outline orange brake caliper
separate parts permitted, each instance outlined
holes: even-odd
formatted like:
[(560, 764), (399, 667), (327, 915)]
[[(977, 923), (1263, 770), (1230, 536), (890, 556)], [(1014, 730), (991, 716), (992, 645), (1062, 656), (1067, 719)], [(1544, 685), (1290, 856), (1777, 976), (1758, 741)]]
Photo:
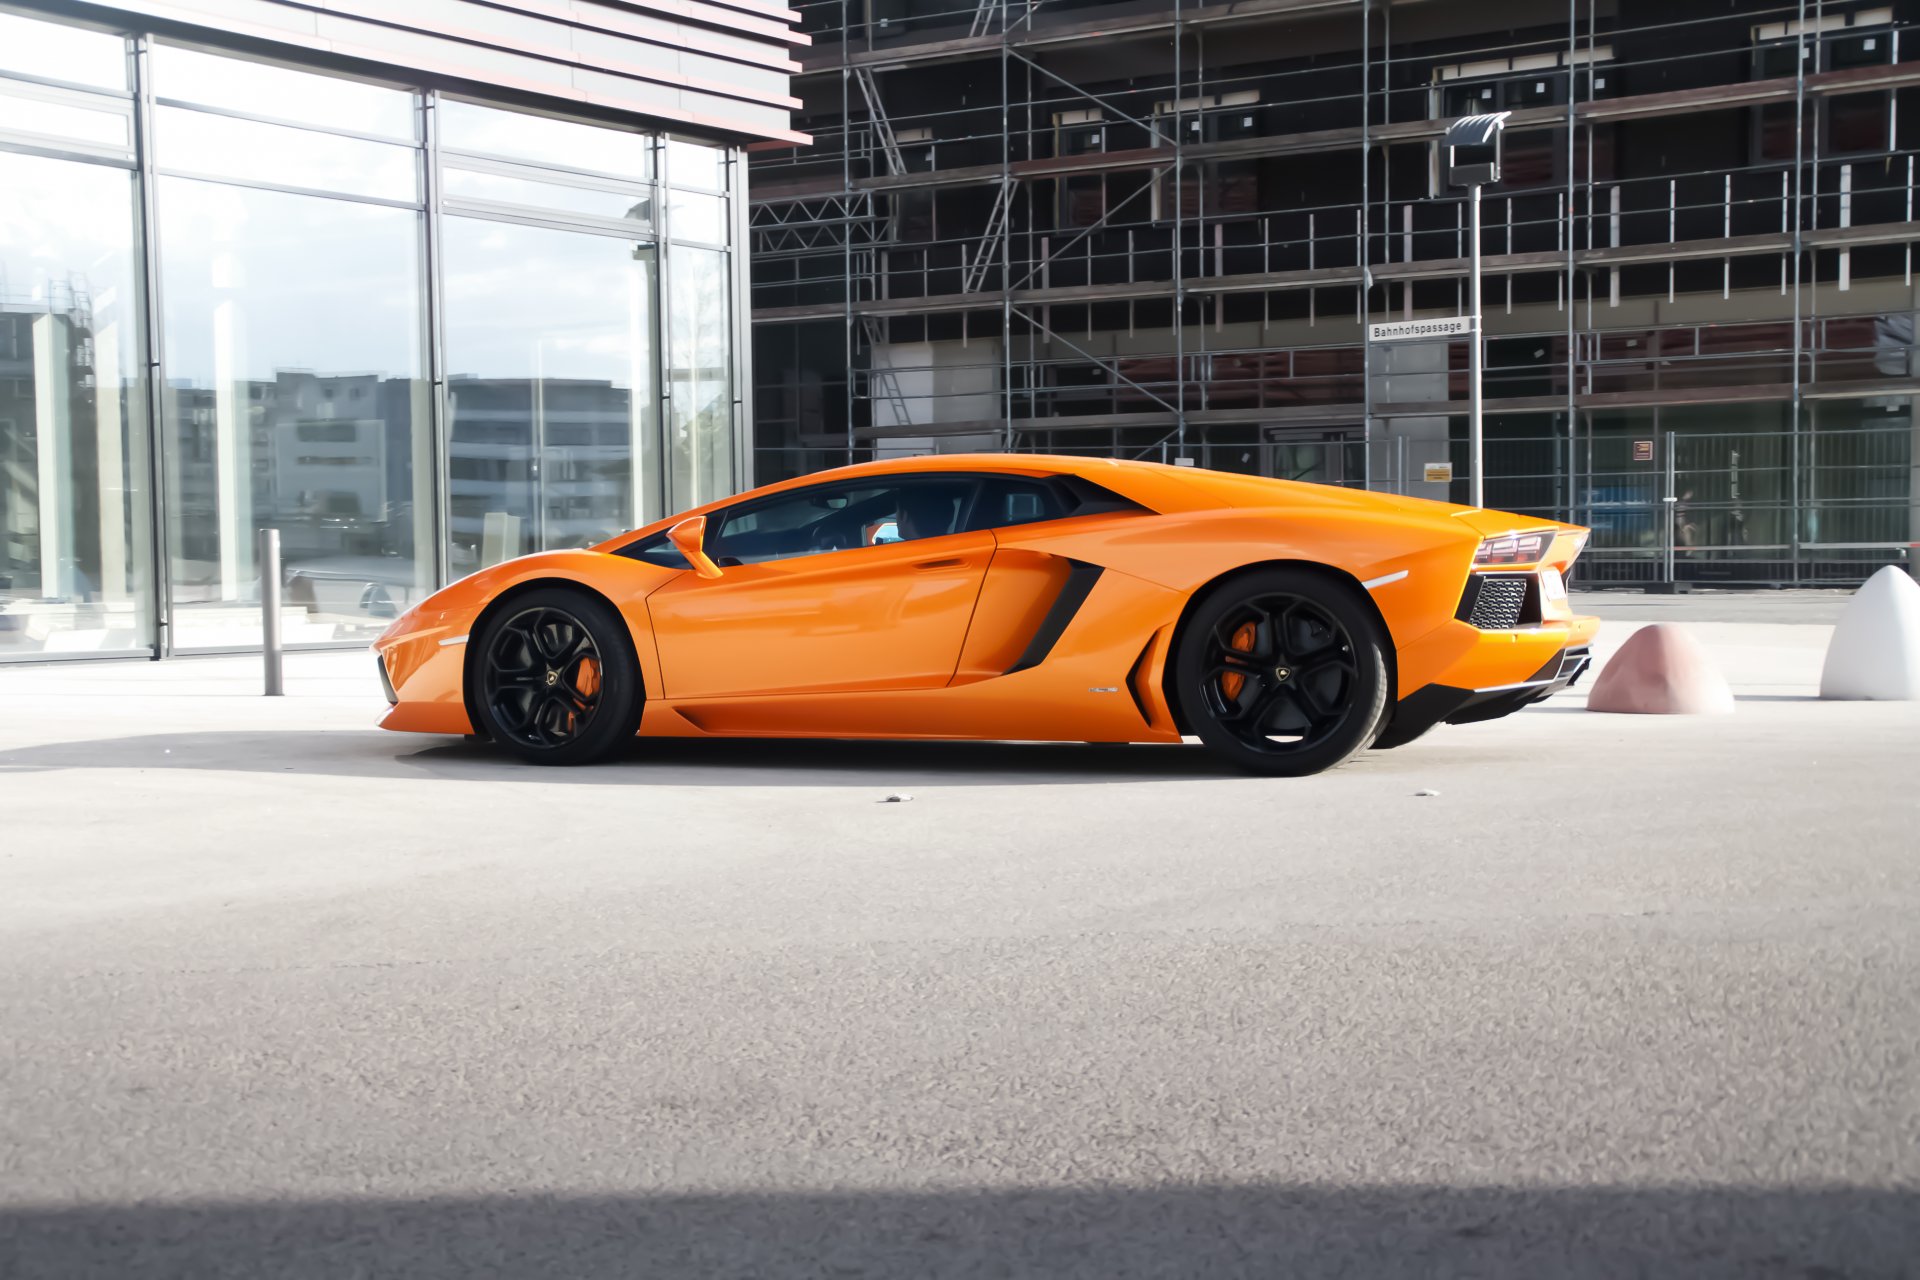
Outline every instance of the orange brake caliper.
[[(1250, 621), (1237, 628), (1231, 638), (1231, 646), (1236, 652), (1251, 653), (1257, 638), (1257, 625)], [(1229, 701), (1236, 700), (1244, 686), (1245, 676), (1229, 671), (1221, 676), (1221, 690)]]
[[(597, 693), (600, 685), (600, 670), (596, 660), (590, 656), (581, 659), (576, 669), (573, 681), (574, 688), (582, 697), (591, 698)], [(568, 717), (570, 728), (578, 718), (578, 711), (568, 711)]]

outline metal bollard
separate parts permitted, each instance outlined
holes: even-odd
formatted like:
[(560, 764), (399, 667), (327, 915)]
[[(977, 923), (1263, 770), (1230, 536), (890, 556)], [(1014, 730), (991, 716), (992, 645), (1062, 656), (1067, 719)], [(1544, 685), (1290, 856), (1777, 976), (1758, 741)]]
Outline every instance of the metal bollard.
[(264, 696), (283, 696), (282, 667), (280, 535), (277, 529), (266, 528), (258, 532), (258, 552), (264, 661)]

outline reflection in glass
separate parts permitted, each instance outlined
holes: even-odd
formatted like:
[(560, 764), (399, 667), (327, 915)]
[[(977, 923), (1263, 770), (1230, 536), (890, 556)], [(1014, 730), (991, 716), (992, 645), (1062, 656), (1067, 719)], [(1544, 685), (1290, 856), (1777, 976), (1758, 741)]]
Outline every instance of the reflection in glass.
[(674, 510), (685, 509), (729, 494), (733, 489), (734, 449), (728, 263), (726, 252), (675, 245), (670, 249), (669, 358), (669, 503)]
[(422, 496), (432, 471), (422, 344), (421, 214), (414, 211), (169, 177), (158, 189), (165, 360), (168, 507), (175, 646), (201, 648), (259, 643), (257, 529), (280, 528), (288, 614), (282, 628), (289, 644), (370, 637), (429, 589), (434, 569), (415, 552), (431, 545), (431, 503)]
[(447, 166), (443, 170), (443, 191), (447, 197), (590, 215), (603, 218), (649, 223), (652, 217), (652, 197), (647, 190), (618, 190), (594, 189)]
[(574, 168), (639, 179), (651, 178), (651, 151), (649, 135), (444, 99), (437, 106), (440, 143), (446, 149), (521, 159), (549, 167)]
[(155, 90), (158, 96), (324, 127), (356, 131), (412, 142), (416, 137), (414, 99), (410, 92), (156, 43), (152, 51)]
[(673, 239), (696, 240), (711, 244), (725, 245), (728, 241), (726, 222), (726, 200), (722, 197), (697, 194), (672, 189), (668, 194), (669, 206), (668, 232)]
[(418, 199), (418, 150), (406, 145), (381, 143), (211, 114), (186, 108), (160, 106), (155, 109), (156, 160), (161, 167), (201, 174), (405, 201)]
[(0, 658), (24, 653), (142, 649), (151, 646), (151, 592), (145, 569), (145, 496), (139, 372), (142, 346), (132, 175), (123, 169), (0, 153)]
[[(97, 110), (81, 105), (76, 100), (89, 99), (103, 106), (123, 105), (126, 100), (66, 91), (39, 91), (23, 86), (15, 89), (0, 80), (0, 129), (46, 135), (123, 148), (130, 147), (130, 118), (125, 110)], [(65, 97), (55, 99), (55, 93), (65, 93)]]
[(716, 191), (725, 191), (725, 150), (680, 139), (669, 138), (665, 145), (669, 181), (674, 185), (698, 187)]
[(450, 423), (450, 559), (455, 575), (538, 549), (589, 546), (659, 516), (654, 318), (655, 246), (628, 239), (449, 216), (444, 222), (445, 345)]
[(125, 42), (120, 36), (46, 23), (0, 12), (0, 69), (98, 87), (121, 89), (127, 88)]

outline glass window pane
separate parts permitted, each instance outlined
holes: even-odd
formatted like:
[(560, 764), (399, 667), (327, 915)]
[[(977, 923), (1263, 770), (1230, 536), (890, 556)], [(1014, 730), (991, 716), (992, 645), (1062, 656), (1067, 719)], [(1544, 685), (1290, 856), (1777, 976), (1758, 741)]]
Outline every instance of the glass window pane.
[(125, 42), (120, 36), (43, 22), (7, 14), (0, 14), (0, 69), (53, 79), (113, 89), (127, 89), (127, 70)]
[(733, 489), (734, 433), (732, 393), (728, 254), (720, 251), (674, 245), (670, 251), (669, 463), (670, 507), (683, 510), (725, 496)]
[[(73, 139), (84, 142), (124, 148), (130, 148), (130, 118), (125, 111), (97, 110), (70, 100), (35, 94), (29, 89), (13, 92), (0, 82), (0, 130), (15, 131)], [(115, 100), (75, 93), (70, 98), (93, 98), (103, 106), (110, 106)]]
[(443, 148), (520, 159), (550, 167), (585, 169), (644, 180), (651, 177), (651, 141), (649, 135), (444, 99), (438, 106), (440, 141)]
[(727, 203), (724, 198), (672, 190), (669, 194), (669, 212), (668, 233), (675, 239), (685, 239), (723, 245), (727, 243), (726, 211)]
[(589, 546), (658, 517), (657, 400), (655, 388), (654, 245), (632, 240), (449, 216), (443, 223), (450, 450), (450, 558), (456, 575), (538, 549)]
[(370, 638), (432, 587), (431, 445), (423, 352), (423, 215), (416, 211), (168, 177), (159, 183), (169, 512), (175, 643), (186, 648), (259, 644), (257, 529), (281, 530), (288, 644)]
[(374, 142), (198, 112), (187, 108), (156, 107), (157, 161), (161, 166), (196, 173), (400, 200), (417, 200), (417, 150), (409, 146)]
[(1061, 518), (1066, 512), (1054, 488), (1036, 481), (1016, 478), (997, 477), (985, 481), (970, 517), (969, 527), (973, 529), (998, 528)]
[(143, 344), (133, 175), (115, 168), (0, 152), (0, 658), (26, 653), (146, 649), (153, 636), (145, 532), (147, 522), (141, 360)]
[(152, 57), (155, 91), (158, 96), (295, 121), (386, 136), (409, 142), (416, 137), (414, 98), (410, 92), (176, 47), (156, 44)]
[(652, 220), (652, 195), (637, 192), (596, 190), (447, 166), (443, 171), (442, 188), (447, 197), (574, 213), (647, 224)]
[(676, 185), (692, 186), (718, 191), (725, 190), (725, 150), (678, 139), (669, 138), (666, 143), (668, 173), (669, 181)]

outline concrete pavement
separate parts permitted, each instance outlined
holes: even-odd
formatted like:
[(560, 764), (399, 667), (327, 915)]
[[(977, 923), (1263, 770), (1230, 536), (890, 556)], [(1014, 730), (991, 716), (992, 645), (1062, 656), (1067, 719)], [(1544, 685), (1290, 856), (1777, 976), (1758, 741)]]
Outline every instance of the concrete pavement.
[(296, 656), (284, 701), (254, 697), (255, 658), (0, 669), (0, 1276), (1539, 1275), (1906, 1276), (1920, 1257), (1919, 717), (1912, 706), (1813, 702), (1827, 628), (1814, 622), (1696, 622), (1742, 699), (1734, 717), (1683, 721), (1585, 714), (1578, 691), (1499, 723), (1451, 728), (1313, 780), (1225, 777), (1199, 749), (972, 744), (642, 743), (622, 762), (563, 774), (511, 765), (483, 747), (374, 733), (379, 700), (364, 653)]

